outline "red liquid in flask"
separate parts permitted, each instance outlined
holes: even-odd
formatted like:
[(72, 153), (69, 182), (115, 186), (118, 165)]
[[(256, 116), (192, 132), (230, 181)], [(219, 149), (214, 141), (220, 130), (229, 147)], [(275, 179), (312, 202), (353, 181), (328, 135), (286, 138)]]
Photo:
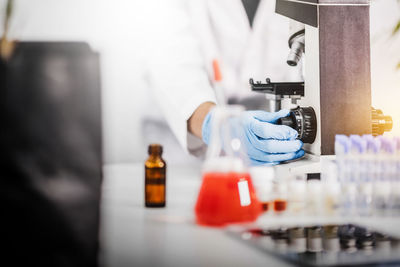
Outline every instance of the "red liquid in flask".
[(261, 212), (261, 206), (259, 201), (257, 200), (254, 188), (249, 174), (232, 172), (227, 173), (217, 172), (204, 173), (203, 180), (195, 208), (196, 218), (196, 222), (201, 225), (216, 226), (223, 226), (226, 224), (232, 223), (251, 222), (257, 219)]

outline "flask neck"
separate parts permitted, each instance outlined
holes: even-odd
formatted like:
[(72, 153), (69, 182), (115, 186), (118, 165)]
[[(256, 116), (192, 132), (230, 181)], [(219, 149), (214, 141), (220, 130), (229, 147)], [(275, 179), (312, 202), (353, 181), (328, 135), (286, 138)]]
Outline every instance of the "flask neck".
[(210, 142), (207, 149), (206, 160), (204, 164), (204, 170), (211, 171), (219, 171), (226, 172), (224, 171), (242, 170), (246, 159), (247, 154), (243, 148), (242, 141), (243, 136), (242, 127), (240, 124), (240, 117), (244, 109), (239, 106), (228, 106), (224, 107), (216, 107), (213, 111), (214, 113), (211, 120), (211, 125), (212, 129), (211, 131)]

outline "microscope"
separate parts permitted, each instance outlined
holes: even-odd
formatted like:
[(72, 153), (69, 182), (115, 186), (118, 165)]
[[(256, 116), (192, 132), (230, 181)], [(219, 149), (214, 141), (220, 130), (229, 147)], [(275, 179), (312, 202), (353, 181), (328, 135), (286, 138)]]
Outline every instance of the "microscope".
[[(348, 135), (353, 134), (361, 135), (366, 134), (380, 135), (392, 129), (392, 120), (390, 116), (386, 116), (379, 110), (371, 108), (370, 36), (369, 0), (276, 0), (276, 12), (293, 20), (290, 27), (289, 46), (290, 50), (287, 62), (290, 66), (304, 65), (304, 82), (294, 83), (274, 83), (267, 79), (265, 83), (250, 80), (250, 84), (253, 91), (265, 94), (269, 104), (269, 111), (273, 112), (282, 109), (290, 109), (292, 113), (287, 117), (282, 119), (277, 123), (289, 126), (298, 131), (299, 137), (304, 143), (304, 149), (307, 153), (303, 159), (293, 162), (289, 162), (276, 166), (277, 175), (317, 174), (321, 172), (321, 160), (325, 157), (332, 157), (334, 150), (335, 135), (340, 134)], [(304, 60), (304, 64), (299, 63)]]

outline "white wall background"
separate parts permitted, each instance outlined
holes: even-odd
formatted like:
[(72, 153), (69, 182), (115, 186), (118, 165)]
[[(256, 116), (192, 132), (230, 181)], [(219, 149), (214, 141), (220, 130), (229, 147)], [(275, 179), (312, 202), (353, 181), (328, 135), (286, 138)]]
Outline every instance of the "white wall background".
[(372, 66), (371, 70), (372, 74), (372, 103), (374, 107), (382, 109), (384, 113), (392, 116), (394, 120), (394, 128), (390, 135), (400, 136), (400, 69), (396, 71), (396, 66), (400, 60), (400, 32), (396, 37), (392, 37), (392, 33), (394, 26), (400, 18), (400, 3), (398, 4), (396, 0), (371, 0), (371, 60)]
[[(104, 129), (104, 145), (106, 162), (125, 162), (142, 161), (146, 156), (146, 147), (148, 142), (153, 141), (151, 136), (142, 136), (141, 122), (144, 117), (153, 120), (163, 120), (147, 86), (143, 71), (146, 61), (147, 50), (144, 40), (148, 34), (147, 26), (157, 19), (157, 12), (162, 12), (154, 7), (153, 0), (140, 1), (136, 0), (16, 0), (16, 11), (12, 24), (11, 32), (13, 37), (20, 40), (59, 40), (86, 41), (90, 43), (92, 47), (101, 53), (102, 60), (103, 107)], [(400, 36), (391, 39), (390, 34), (397, 18), (400, 18), (400, 9), (395, 0), (373, 0), (371, 10), (372, 68), (373, 98), (373, 104), (394, 117), (395, 123), (394, 133), (400, 136), (400, 71), (396, 72), (395, 67), (400, 58)], [(5, 0), (0, 0), (0, 5), (4, 8)], [(176, 157), (176, 160), (183, 160), (186, 156)], [(166, 145), (173, 147), (172, 143)], [(180, 151), (175, 156), (184, 152)]]
[[(47, 40), (86, 41), (101, 54), (103, 98), (103, 121), (105, 162), (129, 162), (143, 160), (147, 154), (142, 138), (141, 129), (141, 119), (145, 116), (156, 119), (162, 118), (158, 112), (156, 104), (152, 101), (144, 77), (143, 69), (147, 52), (143, 41), (148, 33), (145, 26), (156, 18), (152, 15), (150, 0), (143, 1), (131, 0), (15, 0), (16, 4), (14, 17), (12, 22), (11, 35), (19, 40)], [(3, 10), (6, 0), (0, 0)]]

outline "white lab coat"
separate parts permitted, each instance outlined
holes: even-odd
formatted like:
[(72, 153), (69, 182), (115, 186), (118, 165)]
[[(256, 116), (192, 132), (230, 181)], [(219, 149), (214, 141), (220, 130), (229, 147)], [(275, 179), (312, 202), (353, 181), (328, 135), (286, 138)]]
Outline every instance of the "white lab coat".
[(169, 125), (183, 147), (192, 152), (200, 147), (201, 140), (196, 140), (187, 131), (187, 121), (200, 104), (207, 101), (215, 102), (213, 87), (213, 77), (212, 60), (217, 59), (220, 63), (223, 77), (222, 86), (227, 97), (241, 97), (251, 94), (248, 84), (249, 78), (264, 80), (268, 77), (273, 81), (298, 81), (300, 77), (298, 69), (287, 66), (286, 61), (288, 53), (289, 19), (279, 15), (275, 14), (275, 0), (261, 0), (253, 24), (253, 29), (251, 28), (241, 0), (188, 0), (184, 1), (174, 0), (167, 1), (161, 0), (158, 6), (158, 10), (162, 10), (153, 24), (155, 37), (151, 42), (155, 47), (149, 59), (149, 80)]

